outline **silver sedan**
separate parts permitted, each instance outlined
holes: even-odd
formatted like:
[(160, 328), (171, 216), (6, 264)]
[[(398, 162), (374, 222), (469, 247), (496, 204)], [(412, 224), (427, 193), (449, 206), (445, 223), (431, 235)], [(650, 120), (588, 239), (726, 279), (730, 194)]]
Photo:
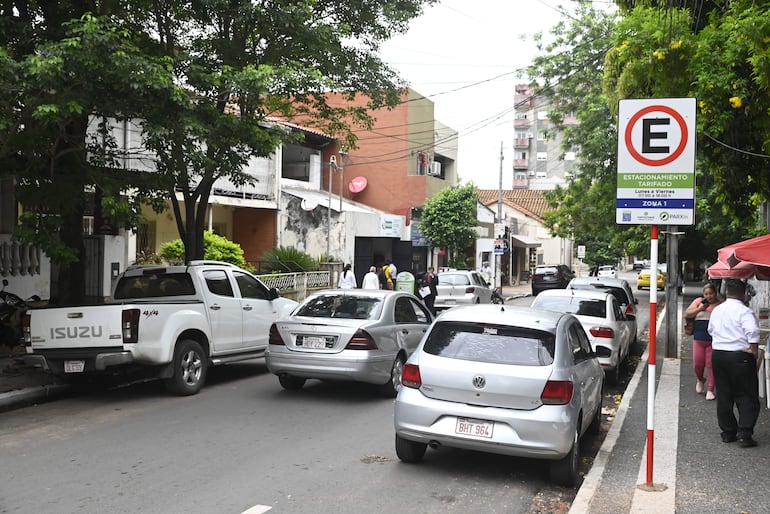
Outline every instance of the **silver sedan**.
[(451, 309), (438, 317), (421, 344), (405, 365), (402, 380), (403, 386), (396, 399), (394, 416), (396, 453), (402, 461), (412, 463), (422, 460), (428, 446), (435, 449), (444, 446), (508, 455), (551, 460), (551, 480), (562, 485), (574, 486), (577, 476), (580, 437), (589, 430), (598, 431), (601, 419), (601, 405), (604, 374), (579, 321), (573, 315), (523, 307), (477, 305)]
[(432, 314), (418, 298), (410, 293), (398, 291), (348, 289), (322, 290), (308, 297), (287, 317), (277, 320), (270, 328), (268, 348), (265, 355), (268, 369), (277, 376), (282, 387), (286, 389), (301, 389), (307, 379), (344, 380), (377, 384), (383, 396), (394, 397), (400, 388), (404, 362), (417, 346), (433, 320)]

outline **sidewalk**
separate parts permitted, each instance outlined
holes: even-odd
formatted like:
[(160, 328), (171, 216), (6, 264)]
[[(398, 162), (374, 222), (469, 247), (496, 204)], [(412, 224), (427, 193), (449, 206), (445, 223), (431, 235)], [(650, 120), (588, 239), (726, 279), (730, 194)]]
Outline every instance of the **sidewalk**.
[[(716, 401), (706, 401), (704, 395), (695, 393), (695, 378), (692, 370), (691, 337), (681, 335), (679, 327), (679, 358), (665, 359), (665, 344), (657, 344), (655, 378), (655, 397), (653, 419), (652, 488), (647, 488), (648, 461), (646, 444), (648, 424), (649, 373), (648, 358), (645, 354), (623, 397), (616, 417), (599, 452), (572, 505), (570, 514), (593, 513), (766, 513), (770, 504), (770, 489), (765, 486), (770, 472), (770, 413), (764, 400), (754, 434), (759, 446), (752, 449), (722, 442), (716, 419)], [(679, 315), (701, 291), (702, 283), (687, 283), (680, 301)], [(665, 341), (665, 327), (657, 323), (658, 341)]]

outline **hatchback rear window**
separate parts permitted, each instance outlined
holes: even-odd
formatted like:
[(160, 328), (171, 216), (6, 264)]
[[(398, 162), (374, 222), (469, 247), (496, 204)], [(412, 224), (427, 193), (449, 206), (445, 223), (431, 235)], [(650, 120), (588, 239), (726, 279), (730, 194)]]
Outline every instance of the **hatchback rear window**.
[(605, 300), (565, 296), (566, 297), (551, 297), (539, 296), (533, 306), (539, 308), (572, 314), (596, 317), (606, 318), (606, 304)]
[(548, 267), (537, 267), (535, 271), (535, 274), (554, 274), (558, 273), (558, 271), (556, 267), (550, 266)]
[(423, 350), (427, 353), (448, 358), (488, 363), (533, 366), (545, 366), (553, 363), (555, 336), (549, 332), (519, 327), (500, 325), (487, 325), (476, 323), (452, 322), (442, 322), (435, 325), (424, 345)]
[(382, 299), (374, 297), (364, 297), (341, 295), (320, 295), (308, 299), (304, 304), (300, 306), (295, 315), (300, 316), (320, 318), (343, 318), (365, 320), (369, 320), (378, 319), (381, 311)]
[(622, 288), (610, 286), (599, 283), (594, 283), (590, 284), (573, 284), (570, 288), (580, 290), (597, 290), (610, 293), (615, 297), (619, 304), (624, 305), (629, 304), (630, 300), (628, 299), (627, 294)]

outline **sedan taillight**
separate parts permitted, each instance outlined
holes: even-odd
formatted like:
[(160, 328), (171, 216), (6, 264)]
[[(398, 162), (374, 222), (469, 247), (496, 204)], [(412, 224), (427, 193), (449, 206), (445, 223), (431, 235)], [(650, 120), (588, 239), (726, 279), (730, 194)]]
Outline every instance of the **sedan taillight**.
[(614, 338), (615, 336), (613, 329), (608, 327), (591, 327), (590, 332), (594, 337), (605, 338)]
[(416, 364), (405, 364), (402, 373), (401, 382), (403, 386), (418, 389), (421, 387), (421, 378), (419, 368)]
[(366, 331), (359, 329), (354, 334), (349, 342), (346, 347), (346, 349), (353, 350), (377, 350), (378, 346), (370, 335)]
[(268, 343), (271, 345), (285, 345), (285, 344), (280, 335), (278, 331), (277, 326), (273, 323), (269, 330), (269, 338)]
[(546, 384), (541, 395), (541, 400), (544, 405), (561, 405), (568, 404), (572, 398), (574, 385), (571, 381), (559, 381), (549, 380)]

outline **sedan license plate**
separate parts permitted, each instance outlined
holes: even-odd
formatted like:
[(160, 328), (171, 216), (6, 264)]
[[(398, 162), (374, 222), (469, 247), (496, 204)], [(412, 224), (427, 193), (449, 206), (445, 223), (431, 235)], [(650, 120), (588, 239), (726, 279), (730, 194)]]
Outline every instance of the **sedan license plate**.
[(83, 360), (64, 360), (64, 373), (81, 373), (84, 371), (85, 361)]
[(482, 420), (466, 418), (458, 418), (456, 424), (456, 434), (466, 435), (476, 437), (489, 438), (493, 438), (494, 422)]
[(302, 336), (302, 347), (312, 349), (326, 349), (326, 337), (310, 336)]

